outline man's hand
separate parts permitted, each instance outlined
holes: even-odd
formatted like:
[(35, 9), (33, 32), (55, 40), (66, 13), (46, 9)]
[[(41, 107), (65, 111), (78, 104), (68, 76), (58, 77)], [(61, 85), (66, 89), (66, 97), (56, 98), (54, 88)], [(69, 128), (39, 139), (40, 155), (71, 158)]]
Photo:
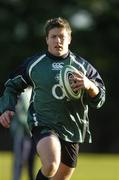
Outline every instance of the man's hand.
[(95, 97), (99, 92), (99, 90), (97, 86), (91, 81), (81, 72), (79, 70), (79, 73), (75, 73), (74, 71), (74, 77), (73, 75), (70, 79), (71, 82), (72, 80), (71, 86), (74, 91), (80, 90), (81, 89), (85, 89), (91, 97)]
[(0, 123), (1, 123), (3, 127), (8, 128), (10, 127), (10, 123), (13, 117), (14, 113), (15, 112), (11, 111), (8, 110), (4, 112), (0, 117)]

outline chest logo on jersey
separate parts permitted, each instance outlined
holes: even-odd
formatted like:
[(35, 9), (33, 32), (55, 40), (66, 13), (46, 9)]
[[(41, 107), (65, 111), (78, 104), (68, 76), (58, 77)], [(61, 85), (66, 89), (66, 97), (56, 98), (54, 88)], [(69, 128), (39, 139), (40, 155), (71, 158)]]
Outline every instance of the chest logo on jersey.
[(52, 63), (52, 70), (61, 70), (64, 64), (63, 62), (56, 62)]

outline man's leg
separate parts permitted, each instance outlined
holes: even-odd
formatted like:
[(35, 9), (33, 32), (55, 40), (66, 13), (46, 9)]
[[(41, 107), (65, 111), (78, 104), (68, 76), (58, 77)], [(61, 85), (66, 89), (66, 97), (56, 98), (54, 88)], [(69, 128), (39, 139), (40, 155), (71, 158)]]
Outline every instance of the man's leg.
[(43, 175), (44, 174), (40, 171), (42, 170), (40, 169), (37, 174), (36, 179), (37, 180), (50, 180), (50, 178)]
[(39, 155), (41, 160), (42, 166), (41, 170), (38, 172), (36, 180), (47, 180), (54, 176), (56, 173), (59, 167), (61, 159), (61, 147), (60, 142), (58, 138), (58, 137), (53, 134), (50, 135), (45, 137), (40, 140), (39, 141), (36, 148), (37, 148), (37, 152)]
[(76, 168), (71, 168), (66, 165), (62, 163), (61, 163), (57, 172), (55, 176), (50, 179), (51, 180), (70, 180), (71, 177), (75, 169)]
[(70, 180), (73, 173), (75, 169), (77, 164), (77, 160), (79, 152), (79, 144), (77, 143), (73, 143), (67, 142), (63, 140), (60, 139), (61, 147), (61, 162), (57, 172), (54, 177), (51, 178), (51, 180)]

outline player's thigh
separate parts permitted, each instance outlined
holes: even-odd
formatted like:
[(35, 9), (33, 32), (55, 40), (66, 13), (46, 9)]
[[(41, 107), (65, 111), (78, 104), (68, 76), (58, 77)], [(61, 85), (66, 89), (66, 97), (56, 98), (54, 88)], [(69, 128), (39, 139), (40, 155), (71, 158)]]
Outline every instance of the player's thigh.
[(61, 163), (56, 174), (53, 178), (50, 179), (53, 180), (70, 180), (75, 169), (76, 168), (72, 168), (62, 163)]
[(50, 135), (45, 137), (39, 140), (39, 142), (38, 142), (36, 147), (37, 149), (37, 153), (39, 154), (41, 161), (44, 166), (48, 166), (46, 165), (49, 164), (53, 162), (57, 163), (59, 165), (61, 158), (61, 147), (60, 142), (57, 136), (56, 136), (52, 134)]

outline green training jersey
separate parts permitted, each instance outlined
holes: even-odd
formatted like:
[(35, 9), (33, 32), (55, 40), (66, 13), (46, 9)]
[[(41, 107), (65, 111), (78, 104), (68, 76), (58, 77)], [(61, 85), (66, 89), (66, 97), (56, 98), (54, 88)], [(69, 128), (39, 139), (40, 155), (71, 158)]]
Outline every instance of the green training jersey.
[[(1, 96), (0, 109), (1, 113), (8, 109), (10, 110), (14, 110), (17, 99), (17, 95), (18, 95), (28, 86), (32, 86), (33, 91), (30, 105), (29, 110), (28, 123), (31, 131), (33, 127), (39, 126), (41, 127), (45, 126), (47, 130), (53, 130), (62, 139), (71, 142), (79, 142), (81, 143), (85, 141), (91, 142), (91, 134), (89, 128), (88, 107), (99, 108), (101, 107), (105, 100), (105, 87), (103, 82), (99, 74), (95, 68), (87, 61), (79, 56), (75, 55), (74, 53), (70, 52), (66, 55), (62, 57), (58, 57), (54, 56), (48, 52), (30, 58), (22, 65), (11, 75), (9, 80), (6, 83), (6, 89), (2, 98)], [(94, 98), (89, 97), (89, 95), (84, 91), (81, 96), (79, 100), (69, 100), (65, 95), (60, 86), (59, 81), (59, 74), (62, 67), (69, 64), (75, 67), (84, 73), (88, 78), (94, 82), (99, 89), (99, 94)]]

